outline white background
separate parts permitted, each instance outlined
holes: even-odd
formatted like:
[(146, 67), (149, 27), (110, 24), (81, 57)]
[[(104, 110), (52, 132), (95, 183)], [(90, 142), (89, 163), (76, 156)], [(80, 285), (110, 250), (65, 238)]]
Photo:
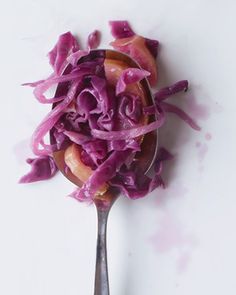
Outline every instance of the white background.
[[(0, 134), (1, 138), (0, 203), (0, 295), (58, 295), (93, 294), (96, 232), (96, 210), (65, 197), (73, 190), (73, 185), (59, 175), (54, 180), (28, 185), (17, 185), (18, 178), (29, 169), (20, 157), (27, 157), (26, 143), (37, 124), (49, 110), (49, 106), (41, 106), (34, 99), (30, 88), (21, 88), (20, 83), (36, 80), (46, 76), (50, 70), (45, 57), (61, 33), (70, 30), (84, 43), (89, 32), (96, 28), (103, 32), (103, 47), (111, 40), (107, 23), (111, 19), (128, 19), (137, 33), (161, 40), (159, 59), (160, 86), (167, 85), (181, 79), (189, 79), (191, 84), (190, 91), (173, 99), (196, 116), (203, 130), (198, 134), (171, 116), (168, 123), (160, 132), (160, 144), (167, 146), (176, 156), (174, 161), (168, 163), (163, 174), (168, 186), (165, 191), (157, 190), (144, 200), (132, 201), (120, 197), (111, 212), (108, 230), (108, 248), (111, 295), (164, 295), (235, 294), (236, 237), (235, 233), (236, 215), (236, 171), (236, 98), (235, 75), (236, 64), (235, 17), (236, 1), (186, 0), (173, 1), (147, 0), (92, 1), (68, 0), (63, 2), (50, 0), (7, 0), (1, 6), (0, 16), (1, 98)], [(199, 114), (194, 113), (190, 102), (192, 98), (197, 101)], [(206, 133), (211, 133), (211, 141), (205, 138)], [(208, 111), (204, 115), (201, 107)]]

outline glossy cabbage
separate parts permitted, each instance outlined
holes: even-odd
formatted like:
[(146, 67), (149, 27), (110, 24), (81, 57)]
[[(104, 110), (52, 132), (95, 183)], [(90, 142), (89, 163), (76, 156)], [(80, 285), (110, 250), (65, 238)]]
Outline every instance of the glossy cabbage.
[(19, 183), (28, 183), (35, 182), (52, 178), (56, 173), (57, 172), (57, 168), (54, 161), (52, 157), (48, 156), (40, 156), (40, 157), (33, 159), (27, 159), (27, 163), (31, 166), (31, 171), (27, 174), (22, 177), (19, 181)]
[[(35, 82), (23, 84), (33, 87), (36, 99), (43, 104), (52, 104), (52, 109), (36, 129), (32, 137), (32, 150), (38, 158), (26, 160), (31, 166), (31, 171), (21, 178), (20, 182), (25, 183), (48, 179), (54, 176), (57, 170), (52, 154), (57, 151), (65, 150), (73, 144), (79, 145), (80, 161), (93, 172), (80, 188), (76, 189), (71, 195), (76, 199), (82, 201), (92, 201), (104, 183), (117, 188), (125, 195), (132, 199), (143, 197), (156, 188), (164, 185), (161, 175), (163, 167), (163, 161), (172, 158), (166, 150), (160, 149), (154, 164), (154, 172), (152, 176), (148, 176), (136, 168), (134, 159), (137, 152), (141, 151), (142, 138), (148, 133), (158, 129), (164, 124), (166, 117), (166, 112), (174, 113), (195, 129), (199, 129), (196, 123), (180, 109), (164, 100), (178, 92), (187, 90), (188, 84), (187, 80), (180, 81), (169, 87), (160, 89), (154, 96), (153, 105), (143, 105), (143, 97), (139, 94), (131, 91), (133, 85), (140, 87), (140, 80), (149, 79), (151, 85), (155, 85), (157, 81), (156, 61), (158, 45), (158, 41), (142, 37), (134, 33), (127, 21), (110, 21), (112, 35), (116, 40), (112, 43), (115, 49), (120, 50), (134, 58), (141, 68), (124, 68), (118, 78), (111, 83), (105, 73), (104, 63), (106, 59), (104, 50), (92, 50), (99, 46), (100, 34), (96, 29), (88, 36), (86, 49), (81, 49), (75, 37), (69, 31), (61, 35), (53, 49), (49, 53), (49, 61), (53, 69), (49, 77)], [(55, 95), (47, 98), (46, 92), (58, 85)], [(149, 122), (149, 115), (155, 116), (156, 120)], [(47, 140), (50, 132), (52, 141)], [(65, 172), (70, 168), (65, 165)]]

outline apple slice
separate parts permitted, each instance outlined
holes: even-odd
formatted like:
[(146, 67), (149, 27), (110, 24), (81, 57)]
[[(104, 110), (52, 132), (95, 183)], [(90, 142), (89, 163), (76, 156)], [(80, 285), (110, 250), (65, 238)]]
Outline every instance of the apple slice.
[[(93, 174), (93, 170), (88, 166), (87, 166), (82, 162), (81, 157), (81, 148), (80, 146), (76, 144), (71, 144), (66, 150), (64, 156), (64, 160), (66, 164), (74, 175), (80, 180), (84, 183), (85, 182), (87, 181), (89, 177)], [(107, 190), (108, 189), (108, 185), (106, 183), (98, 190), (97, 194), (100, 195), (104, 194)]]
[(149, 81), (151, 86), (156, 86), (157, 82), (158, 75), (157, 74), (157, 67), (155, 58), (153, 56), (147, 47), (145, 38), (142, 37), (137, 35), (135, 35), (131, 37), (118, 39), (110, 43), (113, 48), (117, 50), (125, 53), (131, 56), (141, 67), (149, 72), (150, 72), (150, 76), (148, 78)]

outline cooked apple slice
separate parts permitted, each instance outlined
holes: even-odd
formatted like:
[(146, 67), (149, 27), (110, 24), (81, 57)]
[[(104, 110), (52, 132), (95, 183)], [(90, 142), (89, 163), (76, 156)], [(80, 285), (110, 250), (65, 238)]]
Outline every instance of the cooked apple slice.
[[(83, 182), (86, 182), (91, 175), (93, 174), (93, 170), (88, 166), (83, 163), (81, 159), (81, 148), (80, 146), (76, 144), (71, 144), (66, 150), (64, 156), (64, 160), (66, 164), (74, 175), (78, 178)], [(108, 187), (106, 183), (98, 190), (97, 194), (99, 195), (103, 194), (107, 191)]]
[(118, 39), (110, 43), (113, 47), (115, 49), (119, 51), (121, 51), (128, 54), (136, 61), (137, 61), (141, 68), (146, 70), (151, 73), (149, 77), (148, 76), (149, 83), (150, 81), (151, 86), (156, 86), (157, 80), (157, 67), (155, 58), (153, 56), (147, 47), (146, 44), (145, 38), (142, 37), (137, 35), (135, 35), (131, 37)]
[[(111, 59), (105, 59), (104, 65), (106, 77), (108, 81), (111, 85), (115, 87), (123, 71), (129, 67), (125, 62), (117, 60)], [(126, 86), (126, 91), (134, 94), (140, 96), (141, 99), (143, 104), (146, 105), (146, 102), (144, 92), (142, 86), (139, 84), (141, 83), (134, 83)]]

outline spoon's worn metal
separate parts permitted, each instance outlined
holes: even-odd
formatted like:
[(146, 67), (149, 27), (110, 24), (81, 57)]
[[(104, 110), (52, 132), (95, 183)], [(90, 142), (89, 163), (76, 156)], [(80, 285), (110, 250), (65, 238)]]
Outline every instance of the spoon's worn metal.
[[(104, 195), (97, 197), (94, 201), (97, 210), (98, 226), (97, 244), (96, 265), (95, 278), (94, 295), (109, 295), (109, 284), (108, 277), (107, 258), (106, 235), (108, 215), (111, 208), (118, 196), (118, 192), (115, 190), (110, 188)], [(151, 132), (144, 136), (141, 146), (141, 152), (137, 153), (135, 159), (136, 167), (144, 173), (147, 173), (151, 167), (155, 158), (157, 150), (157, 132)], [(112, 50), (94, 50), (90, 53), (92, 58), (100, 57), (102, 53), (105, 58), (122, 61), (126, 63), (130, 67), (140, 68), (136, 62), (128, 56), (120, 52)], [(53, 153), (54, 158), (59, 170), (63, 173), (65, 177), (78, 186), (81, 187), (83, 183), (74, 175), (69, 171), (65, 172), (64, 151), (63, 150)], [(144, 92), (147, 105), (153, 105), (153, 98), (148, 81), (144, 79), (140, 82)], [(62, 83), (58, 85), (55, 96), (62, 96), (65, 87)], [(50, 136), (51, 143), (55, 142), (52, 132), (51, 131)], [(155, 116), (149, 118), (149, 122), (155, 120)], [(68, 69), (65, 69), (65, 73)]]

